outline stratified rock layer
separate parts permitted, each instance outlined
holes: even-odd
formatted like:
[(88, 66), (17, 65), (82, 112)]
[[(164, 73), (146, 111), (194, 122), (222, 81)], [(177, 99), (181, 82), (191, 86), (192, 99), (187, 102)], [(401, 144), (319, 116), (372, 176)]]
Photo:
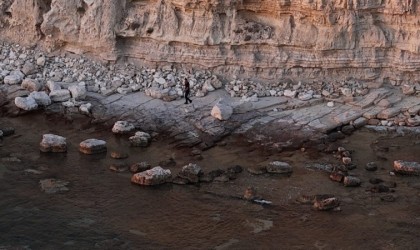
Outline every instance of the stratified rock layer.
[(0, 3), (0, 29), (3, 39), (29, 44), (42, 43), (50, 49), (62, 49), (76, 53), (92, 53), (105, 60), (114, 60), (119, 56), (127, 57), (139, 63), (164, 64), (180, 63), (208, 68), (225, 75), (256, 76), (266, 79), (276, 80), (282, 78), (314, 80), (324, 78), (341, 80), (351, 77), (366, 80), (373, 80), (412, 85), (412, 80), (417, 80), (420, 55), (420, 35), (418, 31), (420, 24), (420, 5), (417, 0), (346, 0), (342, 1), (322, 0), (285, 1), (281, 0), (255, 1), (200, 1), (184, 0), (148, 1), (106, 0), (102, 1), (34, 0), (9, 0)]

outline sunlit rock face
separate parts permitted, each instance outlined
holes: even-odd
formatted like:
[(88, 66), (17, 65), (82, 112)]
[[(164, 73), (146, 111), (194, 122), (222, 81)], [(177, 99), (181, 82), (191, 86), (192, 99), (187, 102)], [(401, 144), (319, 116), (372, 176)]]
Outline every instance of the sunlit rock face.
[(159, 66), (171, 63), (183, 63), (194, 67), (207, 68), (226, 76), (251, 77), (275, 81), (286, 79), (309, 81), (357, 79), (397, 84), (413, 84), (420, 78), (416, 69), (420, 67), (420, 0), (268, 0), (264, 1), (248, 0), (211, 0), (205, 1), (191, 0), (54, 0), (2, 0), (0, 4), (0, 29), (4, 39), (25, 44), (39, 43), (52, 50), (59, 49), (79, 54), (87, 53), (107, 61), (125, 57), (133, 62)]

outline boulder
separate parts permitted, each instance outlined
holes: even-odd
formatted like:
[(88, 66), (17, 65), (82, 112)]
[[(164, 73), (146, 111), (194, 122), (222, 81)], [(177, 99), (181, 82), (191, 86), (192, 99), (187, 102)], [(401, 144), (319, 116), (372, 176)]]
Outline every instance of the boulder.
[(203, 174), (201, 167), (196, 164), (194, 164), (190, 163), (182, 168), (180, 172), (178, 173), (178, 177), (179, 177), (186, 180), (190, 183), (198, 183), (200, 178)]
[(28, 61), (26, 62), (25, 63), (22, 68), (22, 73), (26, 75), (31, 75), (36, 73), (37, 71), (37, 70), (36, 66), (32, 63)]
[(52, 101), (55, 102), (65, 102), (71, 99), (70, 91), (66, 89), (58, 89), (60, 90), (55, 90), (51, 91), (49, 95)]
[(403, 174), (420, 175), (420, 163), (416, 162), (411, 162), (399, 160), (395, 161), (394, 162), (394, 168), (395, 172)]
[(116, 121), (112, 129), (112, 132), (116, 134), (126, 134), (131, 132), (136, 129), (135, 128), (134, 125), (126, 121)]
[(17, 74), (11, 74), (7, 76), (3, 79), (4, 84), (13, 85), (20, 84), (22, 82), (23, 78), (21, 75)]
[(67, 151), (66, 138), (57, 135), (51, 134), (44, 134), (42, 140), (40, 144), (40, 150), (43, 152), (59, 152), (57, 153), (65, 152)]
[(36, 103), (35, 99), (30, 96), (28, 97), (16, 97), (15, 100), (15, 105), (19, 108), (28, 111), (35, 110), (38, 108), (38, 104)]
[(39, 81), (32, 79), (27, 78), (25, 79), (24, 79), (21, 85), (21, 87), (31, 92), (36, 91), (40, 91), (43, 87), (43, 86)]
[(160, 99), (162, 98), (164, 94), (163, 95), (162, 90), (156, 87), (150, 87), (152, 88), (147, 88), (145, 91), (145, 93), (146, 95), (151, 97), (155, 99)]
[(331, 195), (316, 195), (313, 201), (313, 208), (320, 211), (325, 211), (329, 210), (336, 209), (339, 207), (340, 203), (340, 201), (335, 197)]
[(129, 139), (131, 146), (136, 147), (146, 147), (150, 144), (151, 138), (151, 137), (148, 133), (140, 131), (137, 131), (134, 136), (130, 137), (129, 138)]
[(124, 159), (129, 157), (129, 155), (127, 153), (118, 151), (112, 151), (110, 155), (111, 158), (116, 159)]
[(92, 104), (90, 103), (85, 103), (87, 104), (82, 104), (79, 108), (80, 113), (87, 115), (90, 115)]
[(345, 187), (356, 187), (361, 185), (361, 180), (359, 178), (352, 176), (345, 176), (344, 179), (343, 183)]
[(70, 90), (71, 96), (74, 100), (83, 100), (87, 97), (86, 96), (87, 91), (85, 86), (83, 85), (74, 85), (69, 87), (68, 88), (69, 92)]
[(266, 166), (266, 168), (268, 173), (281, 174), (289, 174), (293, 172), (292, 166), (285, 162), (275, 161), (271, 162)]
[(168, 169), (164, 169), (159, 166), (158, 166), (148, 170), (134, 174), (131, 179), (131, 182), (141, 185), (155, 185), (162, 184), (168, 182), (172, 179), (171, 171)]
[(41, 56), (37, 58), (36, 64), (40, 66), (44, 66), (46, 61), (46, 58), (43, 56)]
[(378, 168), (376, 163), (374, 162), (370, 162), (366, 164), (365, 169), (368, 171), (376, 171)]
[(79, 151), (85, 154), (93, 154), (102, 153), (107, 151), (106, 142), (102, 140), (94, 139), (88, 139), (80, 143), (79, 147)]
[(233, 108), (229, 105), (223, 102), (219, 101), (212, 109), (211, 111), (211, 115), (215, 118), (219, 120), (228, 120), (231, 116), (233, 113)]
[(61, 90), (62, 89), (60, 84), (57, 83), (53, 81), (47, 81), (47, 82), (46, 86), (49, 91), (52, 92), (57, 90)]
[(39, 92), (35, 91), (28, 96), (32, 97), (39, 106), (46, 106), (50, 105), (52, 101), (51, 100), (47, 93), (43, 91)]

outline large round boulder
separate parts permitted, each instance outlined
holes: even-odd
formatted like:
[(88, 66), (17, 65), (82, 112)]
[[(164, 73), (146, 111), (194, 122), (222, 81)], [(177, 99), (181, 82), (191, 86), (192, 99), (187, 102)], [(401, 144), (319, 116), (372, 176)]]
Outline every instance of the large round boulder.
[(67, 150), (66, 138), (57, 135), (51, 134), (44, 134), (42, 140), (40, 144), (40, 150), (43, 152), (66, 152)]
[(215, 118), (219, 120), (228, 120), (231, 116), (233, 113), (233, 108), (229, 105), (221, 101), (220, 101), (212, 108), (211, 113), (211, 115)]

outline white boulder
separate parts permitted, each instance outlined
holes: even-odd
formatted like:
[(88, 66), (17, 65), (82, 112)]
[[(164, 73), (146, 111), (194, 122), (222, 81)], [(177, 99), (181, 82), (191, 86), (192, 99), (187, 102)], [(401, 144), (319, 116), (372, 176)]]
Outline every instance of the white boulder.
[(52, 101), (51, 100), (47, 93), (44, 91), (39, 92), (35, 91), (30, 93), (30, 97), (32, 97), (36, 102), (39, 106), (46, 106), (50, 105)]
[(87, 97), (86, 96), (87, 91), (85, 86), (83, 85), (74, 85), (69, 87), (68, 88), (69, 92), (70, 90), (71, 96), (74, 100), (83, 100)]
[(61, 89), (57, 90), (54, 90), (50, 92), (50, 97), (53, 102), (63, 102), (67, 101), (71, 98), (70, 91), (67, 89)]
[(25, 79), (24, 79), (21, 85), (21, 87), (31, 92), (36, 91), (40, 91), (43, 87), (42, 83), (39, 82), (39, 81), (32, 79), (27, 78)]
[(106, 142), (102, 140), (94, 139), (88, 139), (86, 140), (81, 142), (79, 146), (79, 151), (85, 154), (94, 154), (106, 152), (107, 150)]
[(233, 108), (229, 105), (221, 101), (220, 101), (212, 108), (211, 115), (215, 118), (221, 120), (228, 120), (231, 116), (233, 113)]
[(146, 147), (150, 144), (151, 138), (151, 137), (148, 133), (140, 131), (137, 131), (134, 136), (130, 137), (129, 138), (129, 139), (131, 146), (136, 147)]
[(52, 134), (45, 134), (44, 133), (43, 138), (40, 144), (40, 150), (43, 152), (65, 152), (67, 151), (66, 138), (64, 138), (64, 137)]
[(116, 121), (112, 129), (112, 132), (116, 134), (126, 134), (131, 132), (135, 130), (135, 129), (134, 125), (126, 121)]
[(36, 110), (38, 108), (38, 104), (36, 103), (35, 99), (29, 96), (30, 97), (16, 97), (15, 100), (15, 105), (19, 108), (28, 111), (32, 110)]
[(131, 179), (131, 182), (141, 185), (156, 185), (165, 183), (170, 181), (172, 177), (171, 171), (168, 169), (163, 169), (162, 167), (158, 166), (148, 170), (134, 174)]

